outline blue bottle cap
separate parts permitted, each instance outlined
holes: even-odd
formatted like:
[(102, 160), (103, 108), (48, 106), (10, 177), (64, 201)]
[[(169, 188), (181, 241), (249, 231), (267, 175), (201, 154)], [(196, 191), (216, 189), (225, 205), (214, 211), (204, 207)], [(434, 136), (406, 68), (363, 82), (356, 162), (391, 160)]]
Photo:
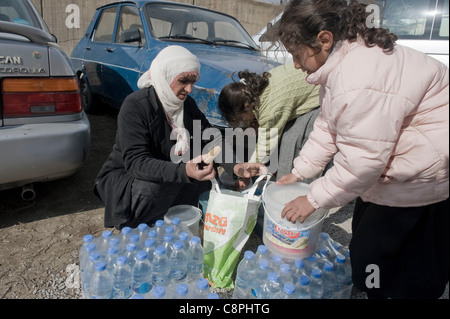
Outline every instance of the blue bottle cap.
[(160, 227), (164, 226), (165, 223), (164, 220), (157, 220), (155, 223), (156, 227)]
[(314, 267), (311, 272), (311, 275), (315, 278), (321, 278), (322, 274), (322, 272), (319, 268), (315, 267)]
[(137, 294), (133, 295), (131, 299), (145, 299), (143, 295), (141, 294)]
[(148, 227), (149, 226), (145, 223), (142, 223), (138, 225), (138, 230), (141, 231), (145, 231)]
[(134, 243), (139, 242), (139, 235), (137, 234), (132, 234), (130, 237), (130, 241)]
[(294, 263), (295, 267), (299, 269), (303, 269), (305, 266), (305, 261), (302, 259), (296, 259)]
[(323, 264), (323, 269), (327, 271), (333, 271), (334, 267), (333, 263), (329, 262), (330, 261), (325, 261), (324, 266)]
[(126, 235), (130, 234), (130, 233), (132, 230), (132, 228), (127, 226), (125, 227), (123, 227), (121, 231), (121, 233), (125, 234)]
[(86, 234), (83, 238), (83, 241), (84, 243), (88, 243), (92, 241), (94, 238), (94, 236), (90, 234), (87, 235)]
[(164, 242), (172, 242), (174, 238), (172, 234), (165, 234), (164, 237)]
[(259, 245), (257, 249), (257, 251), (261, 253), (262, 254), (263, 254), (267, 253), (268, 249), (265, 245)]
[(180, 241), (175, 241), (173, 244), (173, 248), (178, 250), (183, 248), (183, 243)]
[(183, 283), (181, 283), (177, 285), (176, 290), (177, 294), (180, 295), (184, 296), (185, 295), (188, 293), (188, 288), (187, 284)]
[(267, 275), (269, 276), (267, 277), (269, 281), (277, 282), (279, 281), (279, 277), (277, 273), (275, 272), (271, 272)]
[(209, 286), (209, 281), (205, 278), (201, 278), (199, 279), (198, 279), (197, 283), (197, 287), (202, 290), (207, 289)]
[(133, 243), (128, 243), (126, 247), (126, 250), (129, 251), (134, 251), (136, 249), (136, 245)]
[(91, 252), (89, 255), (89, 260), (92, 261), (98, 261), (96, 260), (100, 259), (100, 255), (99, 253), (94, 251), (95, 252)]
[(189, 237), (188, 233), (184, 232), (181, 232), (178, 237), (179, 237), (180, 240), (185, 241), (189, 238)]
[(293, 294), (295, 291), (295, 286), (291, 283), (286, 283), (284, 286), (284, 292), (289, 295)]
[(220, 299), (220, 296), (216, 293), (210, 293), (207, 297), (207, 299)]
[(244, 256), (245, 259), (248, 260), (252, 260), (254, 257), (254, 253), (252, 251), (248, 250), (249, 251), (245, 251)]
[(181, 219), (178, 217), (176, 217), (172, 219), (172, 224), (177, 225), (179, 225), (181, 223)]
[(137, 260), (145, 260), (147, 257), (147, 253), (144, 251), (139, 251), (136, 256)]
[(102, 261), (98, 262), (95, 265), (95, 270), (100, 272), (105, 270), (106, 268), (106, 263)]
[(281, 272), (289, 272), (290, 270), (290, 266), (287, 264), (281, 264), (280, 267), (279, 266)]
[(110, 246), (107, 250), (107, 254), (110, 255), (117, 254), (118, 252), (118, 251), (117, 247), (113, 246), (111, 248)]
[(298, 280), (299, 283), (304, 286), (309, 285), (310, 281), (309, 277), (305, 275), (301, 275)]
[(259, 265), (260, 268), (263, 269), (267, 269), (269, 266), (269, 261), (265, 259), (261, 259), (263, 260), (260, 260)]
[(156, 238), (157, 236), (157, 231), (155, 229), (151, 229), (148, 233), (148, 237), (151, 238)]
[(193, 236), (190, 241), (191, 243), (200, 244), (200, 238), (197, 236)]
[(144, 243), (145, 247), (153, 247), (156, 243), (156, 241), (152, 238), (147, 238)]
[(102, 232), (102, 237), (104, 238), (108, 238), (112, 236), (112, 232), (108, 230)]
[(345, 263), (346, 259), (346, 257), (341, 254), (337, 254), (336, 257), (336, 262), (341, 263)]
[(114, 237), (113, 239), (112, 237), (109, 241), (109, 245), (112, 246), (117, 246), (120, 242), (120, 240), (118, 238)]
[(96, 244), (94, 243), (90, 243), (86, 245), (85, 250), (85, 251), (90, 252), (94, 251), (96, 248)]
[(164, 286), (157, 285), (159, 286), (154, 287), (153, 292), (154, 296), (158, 298), (160, 298), (164, 297), (165, 293), (165, 289)]
[(173, 226), (167, 226), (165, 229), (165, 234), (172, 234), (174, 233), (174, 229)]
[(165, 253), (165, 248), (162, 246), (158, 246), (155, 251), (155, 254), (160, 255), (166, 254)]
[(120, 257), (116, 258), (116, 264), (119, 265), (125, 265), (127, 262), (127, 257), (125, 256), (118, 256)]

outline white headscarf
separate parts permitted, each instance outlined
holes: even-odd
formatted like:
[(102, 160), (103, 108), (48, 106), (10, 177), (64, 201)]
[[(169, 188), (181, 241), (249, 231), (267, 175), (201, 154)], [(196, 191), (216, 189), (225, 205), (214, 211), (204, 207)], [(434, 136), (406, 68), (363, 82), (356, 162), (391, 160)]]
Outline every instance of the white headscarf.
[(184, 115), (184, 100), (180, 100), (174, 93), (171, 88), (171, 84), (180, 76), (187, 74), (195, 74), (199, 80), (200, 64), (196, 56), (183, 47), (174, 45), (167, 47), (160, 51), (151, 64), (150, 69), (141, 76), (138, 81), (138, 88), (145, 88), (153, 86), (163, 107), (170, 124), (177, 134), (177, 142), (175, 148), (175, 152), (179, 155), (184, 154), (189, 148), (189, 140), (187, 136), (183, 121)]

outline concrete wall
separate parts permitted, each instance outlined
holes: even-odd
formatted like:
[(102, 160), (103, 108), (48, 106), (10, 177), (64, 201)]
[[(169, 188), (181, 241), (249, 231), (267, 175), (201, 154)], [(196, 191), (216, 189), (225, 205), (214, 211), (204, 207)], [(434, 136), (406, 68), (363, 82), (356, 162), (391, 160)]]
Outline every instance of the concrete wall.
[[(94, 14), (96, 9), (100, 6), (113, 2), (113, 0), (97, 0), (93, 1), (83, 0), (32, 0), (38, 10), (40, 11), (50, 30), (57, 38), (59, 44), (69, 56), (78, 41), (82, 37)], [(175, 0), (175, 2), (193, 4), (228, 14), (237, 18), (251, 36), (258, 33), (263, 27), (283, 10), (284, 6), (266, 3), (255, 0)], [(74, 12), (70, 5), (74, 5), (79, 9), (79, 26), (74, 25), (78, 20), (72, 19)], [(68, 29), (66, 21), (72, 24), (72, 27)]]

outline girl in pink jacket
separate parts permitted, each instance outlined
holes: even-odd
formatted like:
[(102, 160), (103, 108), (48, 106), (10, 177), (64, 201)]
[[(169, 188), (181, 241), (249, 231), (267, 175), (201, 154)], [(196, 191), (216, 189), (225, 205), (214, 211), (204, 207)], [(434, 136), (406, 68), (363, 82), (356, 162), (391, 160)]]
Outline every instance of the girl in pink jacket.
[[(292, 0), (280, 20), (274, 39), (280, 40), (293, 56), (296, 67), (308, 73), (307, 82), (320, 85), (321, 111), (307, 142), (295, 160), (292, 173), (281, 178), (278, 184), (286, 184), (317, 176), (331, 159), (335, 164), (325, 175), (312, 183), (310, 193), (286, 204), (282, 216), (293, 222), (302, 221), (317, 209), (343, 206), (356, 198), (350, 246), (354, 285), (367, 293), (369, 297), (394, 298), (436, 298), (441, 296), (448, 281), (449, 265), (449, 71), (446, 66), (422, 53), (394, 44), (398, 37), (383, 28), (368, 28), (366, 6), (355, 1), (337, 0)], [(371, 284), (369, 275), (374, 275), (366, 269), (379, 269), (379, 284)]]

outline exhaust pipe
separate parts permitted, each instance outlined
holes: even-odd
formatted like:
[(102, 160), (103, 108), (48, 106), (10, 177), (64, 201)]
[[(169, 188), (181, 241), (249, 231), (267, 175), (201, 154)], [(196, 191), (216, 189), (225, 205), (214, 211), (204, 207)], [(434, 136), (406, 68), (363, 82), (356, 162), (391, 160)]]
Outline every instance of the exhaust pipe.
[(35, 191), (34, 190), (33, 184), (27, 184), (23, 186), (22, 187), (21, 198), (26, 201), (31, 201), (35, 199), (36, 195)]

